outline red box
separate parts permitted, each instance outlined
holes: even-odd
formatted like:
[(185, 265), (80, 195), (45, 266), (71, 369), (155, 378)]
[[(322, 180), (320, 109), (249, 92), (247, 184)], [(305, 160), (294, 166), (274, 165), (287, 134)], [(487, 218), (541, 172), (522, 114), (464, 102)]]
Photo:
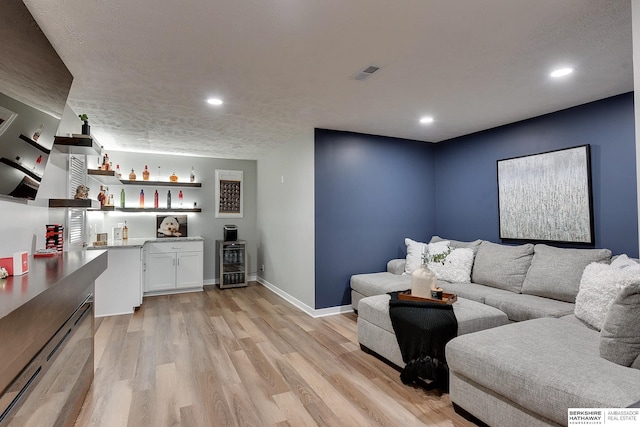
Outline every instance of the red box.
[(0, 258), (0, 267), (5, 268), (9, 275), (12, 276), (13, 274), (13, 257), (7, 257), (3, 258)]

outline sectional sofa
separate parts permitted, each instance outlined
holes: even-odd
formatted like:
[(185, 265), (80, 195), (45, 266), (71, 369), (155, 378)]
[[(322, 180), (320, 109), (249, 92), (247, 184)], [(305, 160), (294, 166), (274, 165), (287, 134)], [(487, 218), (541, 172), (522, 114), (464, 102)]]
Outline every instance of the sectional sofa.
[[(474, 255), (467, 282), (438, 281), (444, 291), (456, 293), (461, 298), (456, 304), (481, 303), (505, 314), (508, 320), (476, 325), (459, 324), (458, 336), (447, 344), (446, 355), (450, 371), (450, 396), (456, 410), (492, 426), (533, 426), (568, 425), (568, 408), (595, 408), (626, 407), (640, 401), (640, 264), (623, 255), (611, 262), (611, 252), (606, 249), (562, 249), (542, 244), (504, 245), (485, 241), (463, 242), (450, 240), (448, 244), (452, 249), (471, 249)], [(389, 261), (386, 272), (355, 275), (351, 277), (351, 292), (354, 309), (358, 309), (358, 336), (362, 347), (400, 367), (404, 366), (388, 315), (387, 292), (410, 289), (412, 276), (406, 273), (407, 259)], [(443, 240), (435, 235), (430, 244)]]

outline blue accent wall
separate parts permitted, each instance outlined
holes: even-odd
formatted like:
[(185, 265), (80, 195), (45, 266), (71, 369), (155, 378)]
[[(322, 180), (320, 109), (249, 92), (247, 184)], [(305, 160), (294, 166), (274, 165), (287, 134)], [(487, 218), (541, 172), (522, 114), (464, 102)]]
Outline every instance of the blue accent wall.
[(352, 274), (384, 271), (388, 260), (405, 256), (404, 237), (422, 241), (433, 235), (435, 222), (434, 195), (434, 166), (433, 145), (424, 142), (338, 131), (315, 129), (315, 309), (351, 304), (349, 281)]
[(613, 252), (638, 257), (638, 218), (636, 184), (634, 112), (633, 93), (628, 93), (565, 110), (439, 143), (435, 146), (436, 194), (436, 234), (449, 238), (461, 240), (483, 239), (500, 243), (499, 234), (497, 188), (497, 160), (587, 144), (591, 145), (591, 155), (595, 232), (595, 247), (610, 248)]

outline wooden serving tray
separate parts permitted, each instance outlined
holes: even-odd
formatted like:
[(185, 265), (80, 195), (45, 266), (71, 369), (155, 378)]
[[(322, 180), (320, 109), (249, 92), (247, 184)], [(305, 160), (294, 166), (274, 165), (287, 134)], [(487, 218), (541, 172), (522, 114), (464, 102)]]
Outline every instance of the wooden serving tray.
[(411, 290), (406, 293), (399, 293), (398, 298), (402, 300), (418, 301), (423, 302), (432, 302), (444, 304), (452, 304), (457, 301), (457, 294), (443, 292), (443, 299), (436, 299), (429, 297), (419, 297), (411, 295)]

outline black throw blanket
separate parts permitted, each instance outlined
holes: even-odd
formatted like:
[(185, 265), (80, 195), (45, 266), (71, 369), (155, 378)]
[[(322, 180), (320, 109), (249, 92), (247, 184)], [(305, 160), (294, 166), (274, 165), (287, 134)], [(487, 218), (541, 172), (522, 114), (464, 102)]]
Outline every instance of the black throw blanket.
[(448, 390), (449, 373), (445, 358), (445, 344), (457, 335), (457, 320), (451, 304), (443, 304), (425, 301), (398, 300), (398, 292), (390, 292), (389, 311), (390, 317), (404, 361), (406, 365), (401, 374), (401, 379), (404, 384), (410, 384), (425, 379), (433, 381), (433, 386)]

